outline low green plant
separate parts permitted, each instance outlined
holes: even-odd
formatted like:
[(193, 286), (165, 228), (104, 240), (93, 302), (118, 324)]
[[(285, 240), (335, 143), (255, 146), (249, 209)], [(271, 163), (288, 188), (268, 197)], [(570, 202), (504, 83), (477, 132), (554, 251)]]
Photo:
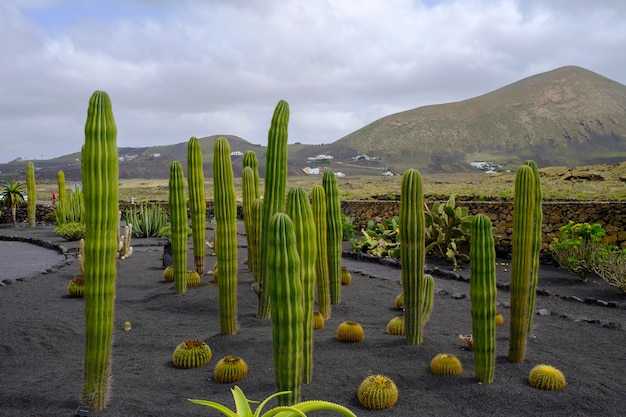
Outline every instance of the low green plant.
[(302, 402), (289, 406), (278, 406), (262, 414), (262, 409), (269, 401), (278, 396), (290, 394), (290, 391), (282, 391), (271, 395), (261, 402), (253, 414), (250, 405), (251, 401), (246, 398), (242, 390), (237, 385), (232, 390), (235, 403), (235, 412), (223, 405), (215, 402), (205, 400), (189, 399), (192, 402), (201, 405), (210, 407), (219, 411), (228, 417), (290, 417), (295, 416), (306, 417), (305, 413), (315, 411), (326, 410), (350, 417), (356, 417), (355, 414), (345, 407), (327, 401), (319, 400), (311, 400)]
[[(171, 238), (171, 225), (166, 225), (159, 230), (158, 237), (169, 238)], [(192, 235), (192, 231), (191, 227), (188, 226), (187, 233), (188, 237)]]
[(440, 258), (449, 260), (454, 264), (454, 268), (457, 268), (459, 259), (465, 262), (469, 262), (469, 258), (468, 254), (469, 248), (470, 227), (473, 216), (469, 215), (467, 207), (456, 207), (455, 196), (453, 193), (446, 203), (435, 202), (430, 209), (426, 206), (424, 211), (426, 226), (426, 252), (431, 253)]
[(132, 232), (133, 236), (140, 238), (154, 237), (159, 236), (161, 229), (167, 225), (167, 211), (158, 205), (141, 203), (136, 211), (136, 209), (132, 209), (126, 210), (125, 217), (127, 224), (132, 224)]
[(592, 272), (598, 266), (603, 245), (603, 239), (606, 233), (601, 224), (575, 223), (571, 220), (559, 229), (559, 236), (554, 239), (550, 247), (553, 257), (559, 264), (561, 268), (568, 270), (586, 282), (588, 274)]
[(341, 216), (342, 221), (343, 235), (342, 240), (344, 241), (348, 241), (354, 237), (356, 228), (355, 230), (354, 220), (350, 217), (342, 213)]
[(77, 241), (85, 238), (86, 230), (84, 223), (74, 222), (68, 222), (56, 227), (54, 231), (66, 241)]
[(400, 254), (400, 243), (398, 237), (399, 231), (398, 220), (398, 216), (394, 216), (391, 220), (388, 220), (375, 224), (371, 219), (368, 223), (366, 228), (361, 229), (361, 235), (359, 239), (351, 238), (350, 242), (355, 252), (365, 252), (380, 257), (386, 257), (399, 258)]
[(597, 263), (593, 270), (594, 272), (610, 285), (614, 286), (626, 293), (626, 249), (620, 248), (612, 245), (608, 245), (601, 248), (598, 255)]

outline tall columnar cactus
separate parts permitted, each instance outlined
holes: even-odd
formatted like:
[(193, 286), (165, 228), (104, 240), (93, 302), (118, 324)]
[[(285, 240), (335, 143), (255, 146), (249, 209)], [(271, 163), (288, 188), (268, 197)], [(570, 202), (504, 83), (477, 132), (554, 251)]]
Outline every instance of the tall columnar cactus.
[(516, 173), (513, 212), (512, 259), (511, 263), (510, 302), (511, 312), (508, 360), (517, 363), (524, 361), (528, 325), (530, 280), (533, 263), (535, 227), (534, 223), (537, 217), (535, 213), (537, 206), (536, 202), (537, 194), (537, 183), (531, 167), (523, 164)]
[(400, 253), (402, 282), (405, 299), (405, 334), (407, 343), (415, 345), (422, 343), (423, 339), (422, 333), (424, 322), (424, 312), (425, 298), (427, 286), (424, 275), (425, 251), (425, 220), (423, 208), (423, 191), (421, 174), (416, 169), (409, 169), (404, 173), (402, 181), (399, 217)]
[(63, 171), (58, 171), (57, 174), (58, 192), (57, 201), (55, 207), (55, 217), (57, 225), (61, 225), (65, 223), (66, 217), (66, 195), (65, 180), (65, 176)]
[(297, 251), (296, 238), (292, 221), (285, 213), (279, 212), (274, 214), (266, 230), (269, 237), (268, 248), (268, 266), (277, 279), (269, 279), (267, 290), (271, 298), (271, 310), (274, 360), (277, 391), (292, 391), (288, 394), (278, 397), (279, 405), (291, 405), (299, 402), (302, 376), (303, 329), (302, 284), (300, 273), (300, 259)]
[(525, 161), (524, 165), (530, 166), (533, 171), (533, 174), (535, 178), (536, 186), (535, 190), (536, 194), (536, 199), (535, 218), (533, 222), (534, 227), (532, 252), (532, 266), (529, 293), (529, 304), (527, 324), (527, 337), (530, 337), (530, 333), (533, 321), (536, 293), (536, 289), (538, 281), (539, 259), (539, 253), (541, 248), (542, 236), (542, 223), (543, 219), (542, 206), (542, 191), (538, 167), (534, 161), (528, 160), (530, 161)]
[(330, 290), (331, 304), (340, 304), (341, 300), (341, 271), (342, 239), (343, 235), (341, 215), (341, 209), (335, 173), (329, 170), (323, 174), (322, 183), (325, 192), (327, 212), (327, 248), (329, 272), (329, 286)]
[[(265, 180), (262, 225), (262, 230), (266, 230), (273, 215), (278, 212), (284, 212), (285, 208), (287, 170), (287, 153), (289, 110), (289, 106), (286, 101), (280, 100), (275, 109), (268, 134), (268, 144), (266, 157)], [(269, 276), (267, 251), (269, 238), (267, 234), (263, 232), (261, 248), (261, 261), (259, 279), (260, 295), (257, 316), (262, 319), (268, 319), (271, 313), (270, 298), (265, 289)]]
[(86, 349), (84, 364), (84, 381), (82, 399), (84, 405), (92, 407), (96, 411), (104, 410), (108, 402), (111, 377), (111, 350), (114, 320), (117, 240), (118, 198), (118, 162), (116, 141), (117, 131), (110, 99), (107, 93), (102, 91), (95, 91), (90, 99), (85, 127), (85, 143), (83, 147), (81, 168), (84, 194), (86, 235), (84, 247), (85, 257), (84, 273), (85, 285)]
[(36, 194), (35, 173), (35, 169), (34, 164), (31, 160), (27, 163), (26, 174), (27, 193), (28, 197), (27, 207), (28, 227), (35, 227), (36, 219)]
[(496, 264), (495, 248), (491, 222), (488, 217), (483, 214), (477, 214), (471, 225), (470, 268), (470, 288), (471, 310), (473, 329), (473, 346), (476, 377), (482, 382), (492, 383), (495, 365), (495, 357), (496, 297), (497, 293), (495, 264)]
[(298, 253), (300, 260), (300, 274), (302, 282), (303, 330), (303, 353), (302, 382), (306, 384), (310, 383), (312, 378), (313, 332), (313, 307), (315, 295), (316, 279), (315, 261), (317, 252), (317, 240), (312, 209), (306, 192), (301, 187), (291, 188), (287, 196), (287, 213), (293, 222)]
[(327, 245), (327, 234), (326, 201), (324, 188), (320, 185), (316, 185), (312, 187), (312, 209), (316, 230), (317, 242), (316, 271), (318, 310), (321, 313), (324, 320), (328, 320), (331, 316), (330, 292), (329, 287), (329, 275)]
[(234, 182), (229, 143), (225, 137), (219, 137), (216, 141), (214, 147), (214, 160), (213, 167), (216, 232), (215, 243), (216, 247), (217, 263), (219, 267), (219, 277), (218, 281), (219, 295), (219, 306), (220, 328), (222, 334), (236, 334), (237, 328), (237, 299), (236, 295), (237, 285), (237, 240), (236, 219), (237, 211), (235, 197)]
[(261, 261), (260, 256), (260, 252), (262, 236), (262, 226), (263, 204), (263, 200), (257, 197), (252, 204), (250, 214), (252, 228), (251, 226), (250, 236), (251, 240), (249, 244), (252, 249), (252, 255), (248, 262), (251, 263), (251, 268), (253, 272), (255, 283), (257, 286), (259, 282), (260, 269)]
[(251, 150), (247, 150), (244, 154), (242, 163), (244, 168), (247, 167), (251, 167), (254, 177), (254, 190), (255, 190), (254, 194), (255, 198), (260, 198), (260, 187), (259, 183), (260, 181), (258, 169), (258, 160), (255, 152)]
[(169, 187), (169, 199), (171, 230), (172, 256), (174, 271), (174, 277), (175, 289), (177, 294), (185, 294), (187, 287), (186, 281), (187, 263), (187, 232), (188, 228), (187, 207), (184, 192), (184, 183), (182, 166), (179, 161), (173, 161), (170, 166)]
[(196, 137), (191, 137), (188, 143), (188, 153), (187, 157), (188, 171), (188, 184), (189, 202), (191, 217), (193, 243), (194, 263), (195, 271), (201, 276), (205, 273), (206, 235), (206, 205), (204, 184), (203, 161), (202, 151), (200, 143)]
[(252, 222), (252, 208), (254, 200), (258, 198), (255, 193), (255, 181), (254, 172), (251, 167), (247, 166), (243, 168), (242, 175), (242, 200), (244, 224), (246, 235), (247, 244), (248, 264), (249, 269), (254, 273), (255, 273), (254, 269), (255, 263), (253, 259), (258, 254), (255, 254), (253, 230), (254, 226)]

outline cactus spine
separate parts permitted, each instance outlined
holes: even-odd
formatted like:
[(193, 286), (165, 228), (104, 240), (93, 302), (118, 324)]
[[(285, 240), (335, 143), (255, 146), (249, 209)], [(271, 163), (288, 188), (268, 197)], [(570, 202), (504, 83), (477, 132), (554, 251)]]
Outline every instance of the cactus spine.
[[(267, 230), (271, 217), (278, 212), (284, 212), (285, 208), (287, 165), (287, 153), (289, 110), (289, 106), (286, 101), (280, 100), (275, 109), (268, 134), (268, 144), (266, 157), (265, 182), (263, 205), (262, 230)], [(269, 241), (268, 233), (262, 233), (261, 260), (259, 279), (259, 302), (257, 316), (262, 319), (268, 319), (271, 313), (270, 298), (265, 288), (268, 284), (269, 274), (267, 253)]]
[(201, 276), (205, 273), (206, 235), (206, 205), (204, 184), (203, 161), (201, 146), (196, 137), (191, 137), (188, 143), (188, 153), (187, 157), (188, 169), (188, 188), (193, 240), (194, 264), (195, 271)]
[(236, 207), (234, 183), (229, 144), (226, 138), (220, 137), (215, 141), (214, 152), (213, 174), (215, 190), (215, 206), (216, 236), (215, 241), (217, 260), (219, 267), (219, 280), (218, 278), (220, 328), (222, 334), (236, 334), (237, 328), (237, 301), (236, 297), (237, 281), (237, 248)]
[(288, 394), (278, 397), (279, 405), (293, 405), (299, 401), (302, 375), (303, 330), (302, 283), (300, 275), (300, 260), (297, 252), (296, 239), (293, 223), (285, 213), (278, 212), (272, 218), (266, 230), (269, 238), (268, 251), (268, 268), (276, 279), (269, 279), (266, 290), (271, 298), (271, 310), (274, 359), (277, 391), (292, 391)]
[(330, 292), (329, 287), (329, 275), (327, 245), (327, 234), (326, 201), (324, 188), (320, 185), (316, 185), (312, 187), (312, 209), (314, 220), (317, 240), (316, 273), (317, 288), (318, 310), (321, 313), (324, 320), (328, 320), (331, 316)]
[(530, 337), (530, 332), (533, 321), (536, 293), (536, 289), (538, 281), (539, 259), (539, 254), (541, 247), (542, 238), (541, 233), (543, 216), (542, 215), (542, 192), (538, 168), (535, 162), (530, 160), (525, 162), (524, 165), (530, 166), (533, 172), (535, 178), (536, 186), (535, 190), (536, 194), (536, 199), (535, 218), (533, 222), (534, 227), (532, 253), (532, 266), (529, 293), (529, 304), (527, 324), (527, 336)]
[(335, 173), (329, 170), (324, 173), (322, 180), (322, 184), (325, 192), (327, 212), (327, 252), (329, 271), (329, 283), (331, 304), (338, 305), (341, 301), (341, 270), (342, 240), (343, 234), (341, 216), (341, 210)]
[(510, 303), (511, 310), (509, 346), (508, 360), (517, 363), (524, 361), (528, 325), (530, 277), (533, 266), (533, 254), (535, 226), (534, 227), (537, 192), (537, 183), (531, 167), (523, 164), (516, 173), (513, 212), (512, 260), (511, 264)]
[(35, 174), (35, 170), (34, 163), (30, 160), (27, 164), (26, 173), (27, 194), (28, 196), (27, 209), (28, 227), (35, 227), (36, 219), (36, 195)]
[(187, 234), (188, 222), (187, 217), (186, 202), (184, 194), (184, 185), (182, 165), (177, 161), (173, 161), (170, 166), (169, 187), (169, 200), (171, 228), (172, 255), (174, 270), (174, 277), (175, 289), (177, 294), (185, 294), (187, 287), (186, 282), (187, 260)]
[(470, 264), (470, 290), (475, 370), (476, 377), (481, 381), (489, 383), (493, 382), (495, 359), (496, 298), (497, 293), (495, 263), (495, 249), (491, 222), (488, 217), (483, 214), (477, 214), (471, 226)]
[(425, 251), (425, 219), (423, 209), (423, 191), (421, 174), (416, 169), (410, 169), (405, 172), (402, 179), (399, 218), (399, 232), (401, 239), (400, 251), (402, 283), (405, 299), (405, 329), (406, 343), (415, 345), (421, 344), (423, 340), (422, 332), (424, 323), (424, 310), (426, 291), (427, 286), (424, 275)]
[(111, 375), (111, 349), (114, 320), (114, 311), (117, 243), (118, 195), (118, 162), (116, 141), (117, 131), (110, 99), (107, 93), (102, 91), (95, 91), (90, 98), (85, 129), (85, 143), (82, 150), (82, 162), (81, 166), (84, 195), (86, 235), (84, 250), (85, 254), (85, 300), (86, 334), (84, 381), (82, 398), (83, 404), (91, 407), (96, 411), (102, 411), (108, 404)]
[(303, 355), (302, 382), (306, 384), (310, 383), (312, 378), (313, 332), (313, 306), (315, 294), (316, 277), (315, 262), (317, 251), (317, 242), (312, 210), (307, 194), (301, 187), (291, 188), (287, 196), (287, 213), (293, 222), (297, 248), (300, 259), (300, 272), (303, 295), (302, 301), (303, 311)]

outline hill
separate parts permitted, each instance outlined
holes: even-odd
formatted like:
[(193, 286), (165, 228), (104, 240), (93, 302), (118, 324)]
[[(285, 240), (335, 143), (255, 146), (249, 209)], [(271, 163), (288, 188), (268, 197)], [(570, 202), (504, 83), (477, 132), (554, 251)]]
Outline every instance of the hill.
[(487, 160), (506, 165), (517, 166), (526, 159), (534, 159), (540, 167), (557, 165), (574, 166), (617, 162), (626, 159), (626, 86), (580, 67), (568, 66), (526, 78), (484, 95), (460, 102), (426, 106), (386, 116), (338, 140), (332, 145), (357, 149), (362, 153), (384, 156), (385, 163), (399, 170), (412, 166), (427, 172), (448, 172), (466, 169), (468, 162)]

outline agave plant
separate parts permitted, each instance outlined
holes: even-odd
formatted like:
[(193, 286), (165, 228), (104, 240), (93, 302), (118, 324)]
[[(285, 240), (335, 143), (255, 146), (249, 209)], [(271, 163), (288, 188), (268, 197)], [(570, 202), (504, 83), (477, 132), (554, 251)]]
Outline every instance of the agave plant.
[(253, 414), (249, 404), (251, 401), (246, 398), (242, 390), (237, 385), (232, 390), (236, 408), (235, 412), (221, 404), (214, 402), (205, 400), (189, 399), (190, 402), (210, 407), (219, 411), (223, 414), (229, 417), (289, 417), (302, 416), (306, 417), (305, 413), (310, 412), (324, 410), (335, 412), (341, 415), (352, 417), (356, 417), (356, 415), (348, 409), (340, 405), (321, 400), (311, 400), (302, 402), (289, 406), (279, 406), (269, 410), (261, 415), (263, 407), (272, 399), (278, 396), (290, 393), (289, 391), (282, 391), (271, 395), (261, 402)]

